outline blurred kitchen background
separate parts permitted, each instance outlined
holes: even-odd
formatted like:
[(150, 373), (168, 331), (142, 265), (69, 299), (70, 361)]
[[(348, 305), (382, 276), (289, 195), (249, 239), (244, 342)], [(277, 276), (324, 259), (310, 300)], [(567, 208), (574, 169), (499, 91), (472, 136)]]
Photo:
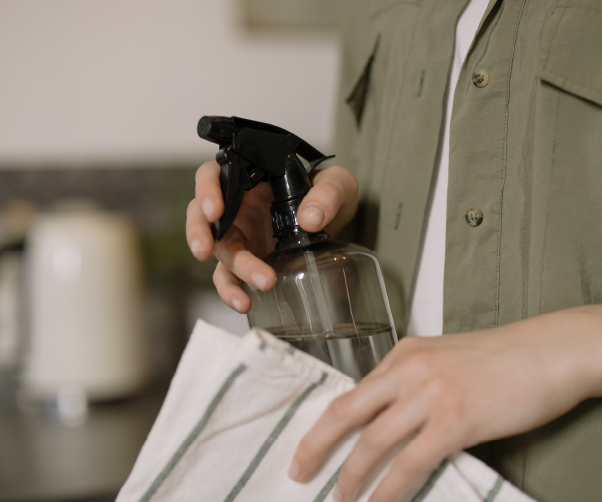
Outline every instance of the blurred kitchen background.
[(194, 173), (200, 164), (215, 157), (216, 146), (198, 139), (195, 126), (202, 115), (236, 115), (283, 126), (326, 152), (331, 152), (334, 101), (338, 69), (337, 0), (0, 0), (0, 502), (69, 501), (112, 501), (125, 480), (156, 415), (195, 320), (200, 317), (236, 333), (246, 332), (246, 318), (221, 305), (210, 280), (216, 262), (197, 263), (188, 251), (184, 228), (186, 207), (194, 195)]

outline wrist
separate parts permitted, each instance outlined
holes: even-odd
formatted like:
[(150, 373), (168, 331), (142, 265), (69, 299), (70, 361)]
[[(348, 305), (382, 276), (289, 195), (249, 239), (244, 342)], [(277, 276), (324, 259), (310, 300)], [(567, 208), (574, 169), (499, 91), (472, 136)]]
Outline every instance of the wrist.
[(552, 332), (558, 337), (564, 338), (563, 344), (566, 348), (566, 353), (558, 363), (559, 369), (568, 387), (566, 390), (575, 394), (580, 401), (595, 397), (602, 397), (602, 305), (589, 305), (560, 311), (549, 315)]

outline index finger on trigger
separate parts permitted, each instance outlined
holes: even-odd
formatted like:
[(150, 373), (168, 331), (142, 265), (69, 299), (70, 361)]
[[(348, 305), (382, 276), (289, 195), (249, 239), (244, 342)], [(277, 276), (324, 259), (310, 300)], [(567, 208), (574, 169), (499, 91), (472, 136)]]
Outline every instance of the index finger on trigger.
[(214, 250), (214, 245), (213, 238), (210, 227), (198, 205), (197, 200), (193, 199), (188, 206), (186, 216), (186, 238), (190, 249), (195, 258), (202, 261), (207, 260), (212, 254)]
[(268, 291), (272, 289), (276, 282), (276, 274), (272, 267), (267, 264), (256, 256), (246, 248), (241, 239), (235, 236), (236, 232), (236, 228), (231, 228), (224, 238), (217, 244), (215, 254), (219, 261), (236, 276), (245, 282), (254, 286), (262, 291)]
[(200, 166), (195, 175), (195, 197), (207, 221), (212, 223), (218, 220), (224, 212), (224, 205), (220, 182), (220, 165), (215, 161), (209, 161)]
[(298, 446), (290, 466), (288, 475), (292, 479), (299, 482), (307, 481), (318, 471), (322, 464), (339, 442), (348, 434), (354, 430), (368, 423), (390, 405), (394, 398), (389, 386), (373, 379), (365, 385), (361, 385), (334, 400), (312, 428), (301, 441)]
[(335, 218), (338, 214), (343, 224), (348, 222), (356, 211), (357, 203), (358, 181), (352, 173), (339, 166), (333, 166), (317, 173), (313, 179), (313, 186), (301, 203), (298, 213), (298, 220), (303, 229), (310, 232), (316, 232), (321, 230)]

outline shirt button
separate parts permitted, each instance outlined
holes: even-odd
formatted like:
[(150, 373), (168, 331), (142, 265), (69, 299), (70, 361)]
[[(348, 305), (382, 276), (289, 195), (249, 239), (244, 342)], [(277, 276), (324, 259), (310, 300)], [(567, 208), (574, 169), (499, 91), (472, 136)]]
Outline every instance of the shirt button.
[(489, 83), (490, 77), (489, 73), (483, 69), (479, 69), (473, 73), (472, 78), (472, 82), (476, 87), (480, 88), (485, 87)]
[(465, 217), (466, 221), (470, 226), (475, 227), (479, 226), (483, 220), (483, 214), (481, 210), (473, 208), (471, 208), (466, 211)]

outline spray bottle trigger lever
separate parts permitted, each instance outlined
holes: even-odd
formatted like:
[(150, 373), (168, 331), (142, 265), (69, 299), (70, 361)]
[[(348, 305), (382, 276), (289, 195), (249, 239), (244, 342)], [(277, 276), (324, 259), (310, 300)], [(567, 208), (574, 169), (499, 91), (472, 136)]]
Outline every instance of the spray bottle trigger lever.
[(232, 150), (230, 146), (220, 150), (216, 156), (216, 160), (220, 166), (220, 184), (224, 202), (224, 211), (221, 218), (216, 222), (211, 224), (211, 229), (215, 242), (218, 242), (225, 234), (233, 223), (242, 203), (245, 191), (254, 188), (258, 183), (267, 179), (268, 175), (267, 171), (260, 167), (251, 163)]

